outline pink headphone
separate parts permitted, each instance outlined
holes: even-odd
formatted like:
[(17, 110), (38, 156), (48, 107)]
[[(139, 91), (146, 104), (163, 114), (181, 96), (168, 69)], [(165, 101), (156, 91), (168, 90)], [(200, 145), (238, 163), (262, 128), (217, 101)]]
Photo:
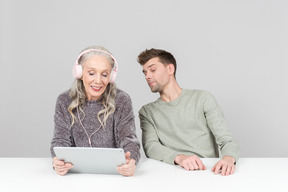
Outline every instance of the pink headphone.
[(78, 57), (73, 68), (73, 77), (77, 79), (80, 79), (82, 76), (82, 67), (79, 63), (79, 61), (80, 57), (89, 52), (94, 51), (95, 51), (107, 54), (108, 55), (114, 60), (114, 68), (112, 70), (110, 77), (110, 83), (114, 83), (116, 78), (118, 68), (118, 64), (115, 58), (108, 52), (103, 50), (97, 49), (95, 49), (91, 48), (93, 49), (88, 49), (81, 52)]

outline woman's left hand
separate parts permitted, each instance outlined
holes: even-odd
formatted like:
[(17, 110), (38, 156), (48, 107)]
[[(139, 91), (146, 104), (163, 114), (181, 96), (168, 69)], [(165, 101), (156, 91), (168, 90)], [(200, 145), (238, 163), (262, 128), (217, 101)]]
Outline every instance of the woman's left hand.
[(126, 176), (133, 176), (136, 168), (136, 163), (134, 159), (130, 159), (130, 154), (131, 154), (130, 152), (126, 152), (125, 155), (126, 160), (126, 164), (124, 164), (120, 166), (118, 166), (117, 170), (121, 175)]

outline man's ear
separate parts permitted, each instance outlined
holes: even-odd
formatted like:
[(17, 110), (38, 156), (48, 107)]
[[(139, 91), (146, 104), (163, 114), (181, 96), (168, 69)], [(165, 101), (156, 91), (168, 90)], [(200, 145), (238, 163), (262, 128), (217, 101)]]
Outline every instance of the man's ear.
[(168, 64), (168, 66), (169, 74), (174, 75), (175, 68), (173, 64)]

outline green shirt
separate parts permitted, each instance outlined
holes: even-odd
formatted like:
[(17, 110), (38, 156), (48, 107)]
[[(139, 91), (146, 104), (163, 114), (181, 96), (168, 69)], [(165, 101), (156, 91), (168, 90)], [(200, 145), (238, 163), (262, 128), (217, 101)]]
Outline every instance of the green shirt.
[(174, 164), (175, 157), (180, 154), (191, 155), (196, 155), (201, 158), (208, 158), (219, 157), (219, 148), (222, 156), (228, 155), (234, 157), (237, 162), (239, 155), (239, 147), (235, 140), (233, 139), (230, 131), (226, 123), (222, 112), (214, 97), (208, 91), (182, 89), (181, 95), (176, 99), (170, 102), (165, 102), (159, 99), (142, 107), (139, 112), (140, 124), (142, 131), (142, 141), (144, 150), (147, 157), (163, 161), (167, 163)]

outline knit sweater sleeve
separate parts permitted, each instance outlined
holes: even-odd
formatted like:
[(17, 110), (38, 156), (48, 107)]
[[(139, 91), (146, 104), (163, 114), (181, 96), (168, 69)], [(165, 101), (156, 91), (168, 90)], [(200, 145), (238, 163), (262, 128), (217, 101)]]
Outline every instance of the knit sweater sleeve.
[(116, 119), (116, 126), (118, 142), (119, 147), (123, 148), (125, 152), (130, 152), (131, 154), (130, 158), (134, 159), (138, 164), (140, 157), (140, 144), (137, 137), (136, 132), (135, 121), (135, 117), (133, 112), (132, 103), (131, 99), (128, 94), (122, 91), (118, 91), (118, 96), (116, 100), (116, 109), (115, 113)]
[(204, 102), (204, 112), (207, 122), (208, 125), (215, 138), (218, 145), (221, 151), (222, 156), (227, 156), (225, 155), (232, 156), (237, 162), (238, 160), (240, 151), (239, 147), (237, 143), (233, 138), (231, 133), (227, 125), (225, 120), (224, 115), (221, 109), (213, 95), (207, 92), (206, 93), (206, 98)]
[(69, 97), (67, 92), (64, 93), (58, 96), (56, 104), (55, 112), (54, 117), (54, 131), (50, 149), (51, 154), (52, 158), (56, 156), (53, 149), (55, 147), (68, 147), (72, 146), (71, 134), (70, 125), (69, 113), (67, 109), (68, 107), (68, 97)]

